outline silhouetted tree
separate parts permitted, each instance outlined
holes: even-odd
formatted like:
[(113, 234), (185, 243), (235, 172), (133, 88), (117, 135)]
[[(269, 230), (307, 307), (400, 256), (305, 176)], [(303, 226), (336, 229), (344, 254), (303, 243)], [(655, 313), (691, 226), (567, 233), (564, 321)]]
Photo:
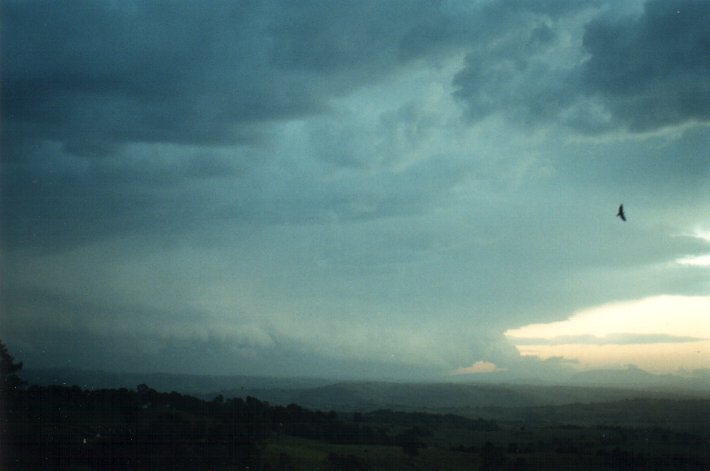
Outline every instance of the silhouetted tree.
[(16, 374), (21, 370), (23, 365), (22, 362), (16, 363), (14, 362), (14, 358), (10, 355), (5, 345), (0, 340), (0, 387), (2, 392), (14, 390), (19, 386), (26, 383)]
[(22, 362), (16, 363), (4, 344), (0, 340), (0, 469), (7, 469), (12, 461), (11, 455), (14, 455), (14, 444), (10, 443), (11, 439), (16, 433), (16, 429), (18, 410), (18, 394), (22, 391), (18, 391), (18, 387), (26, 383), (17, 374), (22, 368)]

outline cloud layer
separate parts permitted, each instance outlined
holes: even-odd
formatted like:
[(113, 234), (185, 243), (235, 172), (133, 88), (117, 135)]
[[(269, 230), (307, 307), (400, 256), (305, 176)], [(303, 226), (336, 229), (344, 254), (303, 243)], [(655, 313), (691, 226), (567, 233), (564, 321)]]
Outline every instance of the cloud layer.
[[(523, 359), (502, 332), (527, 324), (558, 321), (585, 307), (664, 294), (706, 296), (710, 287), (707, 266), (677, 263), (707, 254), (708, 240), (692, 235), (708, 228), (710, 70), (703, 65), (710, 41), (710, 4), (697, 0), (626, 2), (509, 1), (453, 2), (271, 1), (231, 2), (4, 2), (1, 7), (1, 84), (0, 239), (1, 246), (0, 321), (15, 355), (33, 365), (83, 364), (99, 368), (367, 376), (435, 376), (493, 365), (513, 376), (537, 367), (548, 374), (564, 370), (564, 362)], [(621, 224), (613, 215), (624, 201), (629, 222)], [(655, 339), (676, 339), (669, 331), (658, 330)]]

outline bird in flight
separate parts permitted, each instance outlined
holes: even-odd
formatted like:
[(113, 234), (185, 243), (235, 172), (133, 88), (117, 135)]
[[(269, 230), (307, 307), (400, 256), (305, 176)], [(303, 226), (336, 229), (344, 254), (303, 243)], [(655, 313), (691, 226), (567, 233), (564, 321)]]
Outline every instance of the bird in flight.
[(616, 216), (621, 218), (622, 221), (626, 221), (626, 219), (624, 211), (623, 204), (621, 204), (618, 209)]

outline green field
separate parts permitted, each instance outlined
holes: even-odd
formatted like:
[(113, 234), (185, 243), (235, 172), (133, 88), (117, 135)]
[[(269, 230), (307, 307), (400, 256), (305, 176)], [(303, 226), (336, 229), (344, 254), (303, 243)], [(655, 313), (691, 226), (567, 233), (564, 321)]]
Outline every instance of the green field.
[(416, 455), (407, 454), (400, 446), (342, 445), (287, 436), (279, 436), (269, 440), (264, 451), (264, 462), (268, 469), (319, 470), (344, 469), (391, 470), (525, 469), (532, 470), (568, 469), (583, 470), (614, 469), (706, 469), (710, 461), (710, 442), (699, 436), (662, 429), (638, 429), (618, 427), (585, 427), (560, 425), (537, 427), (529, 426), (524, 429), (503, 426), (496, 432), (472, 432), (461, 428), (447, 438), (436, 432), (431, 442), (417, 449)]

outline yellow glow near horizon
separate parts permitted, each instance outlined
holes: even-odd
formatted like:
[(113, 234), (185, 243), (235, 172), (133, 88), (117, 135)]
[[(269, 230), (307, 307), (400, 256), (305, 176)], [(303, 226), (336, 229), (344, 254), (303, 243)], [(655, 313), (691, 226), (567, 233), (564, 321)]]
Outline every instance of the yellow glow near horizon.
[(516, 347), (521, 354), (543, 358), (558, 357), (575, 361), (582, 367), (603, 367), (633, 364), (653, 372), (670, 372), (682, 369), (688, 370), (710, 368), (710, 296), (667, 296), (663, 295), (625, 302), (612, 303), (580, 311), (564, 321), (541, 324), (534, 324), (506, 331), (505, 335)]
[(684, 257), (677, 260), (677, 263), (684, 265), (710, 267), (710, 254), (706, 255)]
[(634, 365), (653, 373), (671, 373), (681, 371), (689, 371), (708, 368), (710, 359), (710, 341), (699, 341), (685, 344), (669, 343), (618, 345), (588, 345), (572, 344), (550, 345), (529, 345), (515, 346), (522, 356), (534, 356), (541, 359), (556, 358), (562, 358), (576, 361), (579, 368), (613, 368)]

